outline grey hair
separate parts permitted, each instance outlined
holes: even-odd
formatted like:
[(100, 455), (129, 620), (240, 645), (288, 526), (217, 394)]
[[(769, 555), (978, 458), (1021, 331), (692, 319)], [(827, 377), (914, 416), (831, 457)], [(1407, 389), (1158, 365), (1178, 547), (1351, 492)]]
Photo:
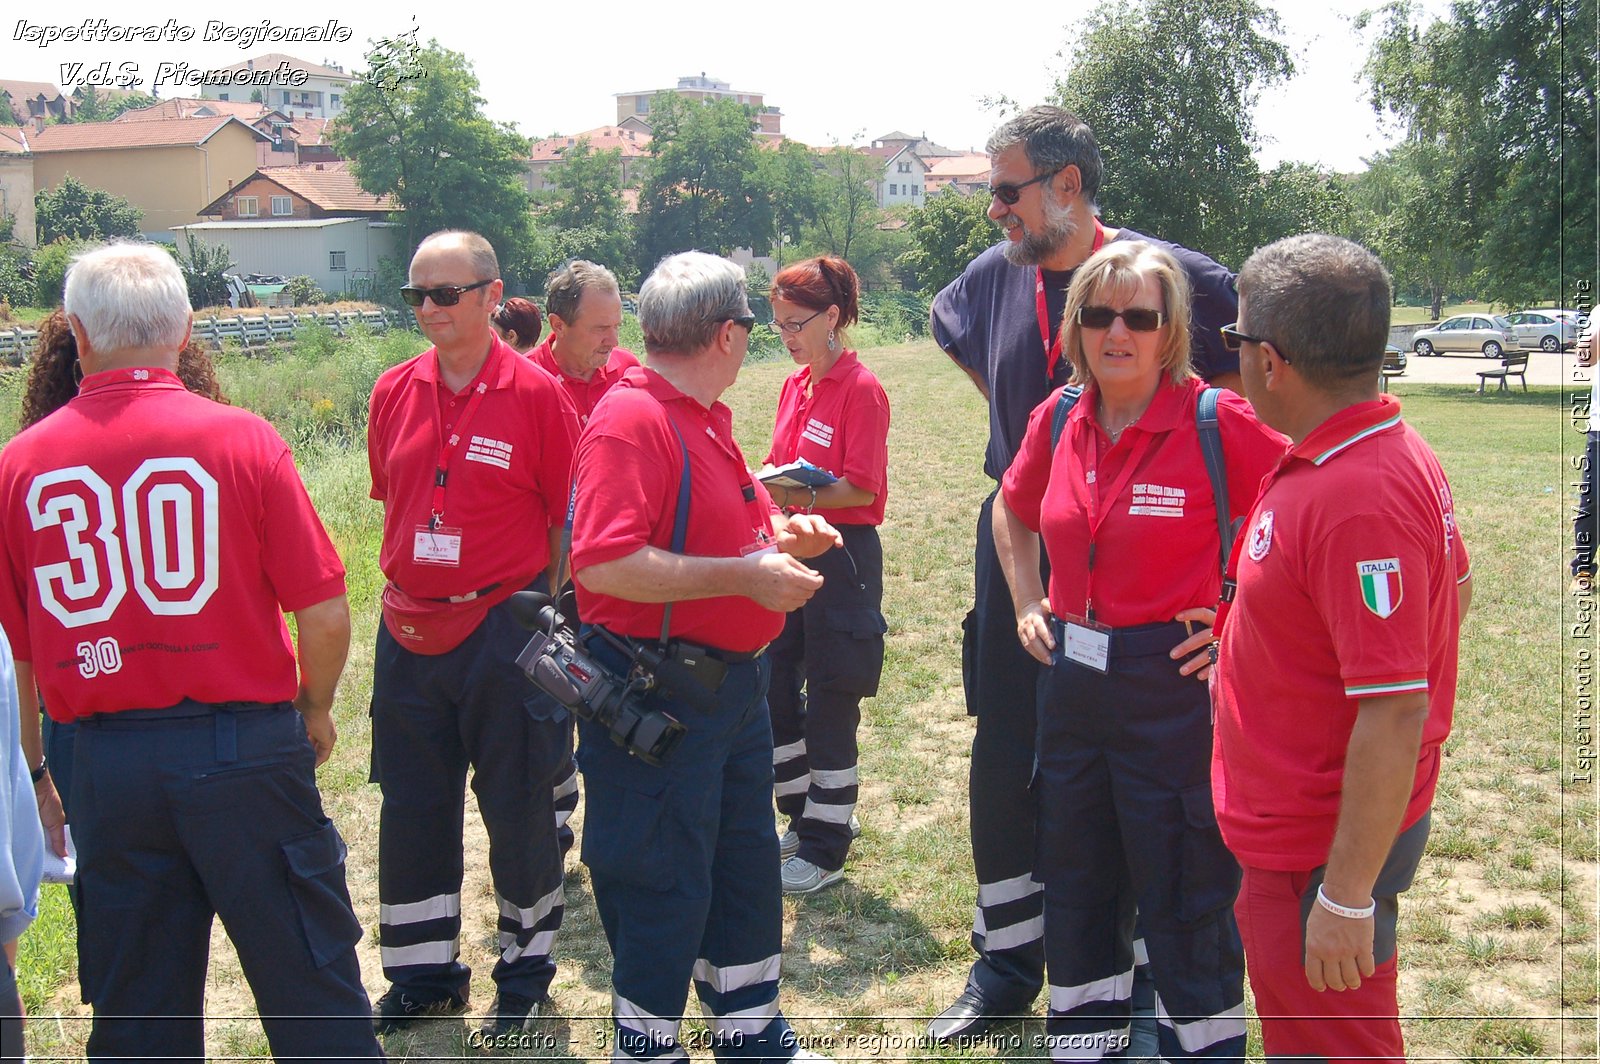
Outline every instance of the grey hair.
[(620, 296), (620, 285), (615, 275), (609, 269), (588, 260), (576, 259), (551, 273), (547, 282), (545, 307), (546, 315), (559, 315), (568, 326), (574, 322), (583, 292), (589, 289), (601, 290)]
[(1080, 173), (1084, 202), (1093, 210), (1103, 171), (1101, 154), (1093, 131), (1073, 113), (1057, 106), (1041, 105), (1026, 110), (997, 128), (986, 143), (986, 152), (991, 158), (1018, 144), (1022, 144), (1026, 156), (1036, 174), (1052, 173), (1071, 165), (1076, 166)]
[(670, 256), (661, 261), (641, 287), (638, 314), (648, 354), (692, 354), (711, 343), (722, 322), (749, 314), (744, 270), (726, 258), (692, 250)]
[(66, 312), (80, 321), (89, 344), (100, 353), (142, 348), (164, 348), (175, 352), (182, 346), (190, 320), (190, 306), (186, 282), (173, 255), (157, 245), (120, 242), (89, 249), (74, 258), (66, 275), (63, 301)]
[(1392, 291), (1390, 277), (1375, 253), (1349, 240), (1315, 232), (1286, 238), (1254, 251), (1238, 274), (1238, 290), (1246, 305), (1248, 331), (1273, 343), (1301, 376), (1318, 389), (1336, 391), (1350, 385), (1377, 382), (1383, 360), (1389, 331)]
[(488, 240), (480, 234), (466, 230), (441, 230), (429, 235), (419, 244), (412, 261), (426, 248), (438, 243), (452, 243), (461, 246), (468, 252), (473, 272), (477, 275), (474, 280), (491, 280), (500, 278), (500, 269), (496, 252)]

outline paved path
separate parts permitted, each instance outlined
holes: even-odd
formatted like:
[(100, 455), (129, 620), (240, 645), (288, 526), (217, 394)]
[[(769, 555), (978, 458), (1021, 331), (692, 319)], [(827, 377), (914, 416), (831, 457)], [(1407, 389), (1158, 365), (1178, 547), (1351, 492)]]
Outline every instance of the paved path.
[[(1476, 388), (1478, 383), (1477, 371), (1498, 367), (1498, 362), (1479, 355), (1452, 354), (1422, 357), (1410, 351), (1406, 373), (1397, 380), (1402, 382), (1457, 383)], [(1573, 352), (1557, 354), (1531, 351), (1526, 376), (1529, 386), (1571, 384), (1576, 363)], [(1589, 370), (1584, 370), (1584, 387), (1591, 379)], [(1518, 381), (1512, 380), (1509, 387), (1519, 388)], [(1489, 381), (1488, 387), (1494, 389), (1499, 382)]]

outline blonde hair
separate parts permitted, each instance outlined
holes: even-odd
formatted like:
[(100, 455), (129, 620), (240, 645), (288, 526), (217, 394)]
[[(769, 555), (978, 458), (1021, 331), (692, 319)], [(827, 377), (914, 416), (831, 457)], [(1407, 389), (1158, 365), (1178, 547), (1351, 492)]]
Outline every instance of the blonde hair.
[(1171, 382), (1177, 384), (1196, 376), (1192, 370), (1190, 327), (1191, 288), (1186, 274), (1168, 251), (1145, 241), (1115, 241), (1102, 248), (1077, 269), (1069, 288), (1060, 331), (1063, 352), (1073, 369), (1071, 383), (1082, 386), (1093, 380), (1082, 344), (1082, 329), (1077, 320), (1078, 310), (1092, 301), (1118, 294), (1131, 298), (1146, 277), (1155, 277), (1161, 289), (1163, 318), (1159, 359)]

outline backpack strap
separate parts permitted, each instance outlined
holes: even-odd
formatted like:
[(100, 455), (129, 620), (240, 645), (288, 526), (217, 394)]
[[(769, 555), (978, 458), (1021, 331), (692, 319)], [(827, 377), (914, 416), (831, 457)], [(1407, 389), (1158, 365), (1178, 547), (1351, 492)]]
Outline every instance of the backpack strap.
[(1071, 385), (1067, 385), (1062, 389), (1053, 414), (1051, 429), (1051, 452), (1053, 453), (1063, 431), (1067, 417), (1082, 395), (1083, 388)]
[(1218, 404), (1221, 388), (1208, 387), (1201, 392), (1197, 400), (1196, 421), (1205, 464), (1212, 485), (1220, 542), (1220, 563), (1224, 573), (1231, 553), (1232, 543), (1243, 520), (1229, 522), (1230, 505), (1224, 454), (1218, 419)]

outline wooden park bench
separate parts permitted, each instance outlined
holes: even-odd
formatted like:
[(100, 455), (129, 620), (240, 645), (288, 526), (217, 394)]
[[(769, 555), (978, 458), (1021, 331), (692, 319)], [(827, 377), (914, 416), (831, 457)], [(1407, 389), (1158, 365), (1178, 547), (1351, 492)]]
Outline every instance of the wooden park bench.
[(1488, 379), (1498, 379), (1498, 390), (1508, 390), (1507, 379), (1514, 375), (1521, 380), (1523, 391), (1527, 390), (1525, 375), (1529, 356), (1526, 352), (1504, 355), (1500, 360), (1500, 365), (1496, 368), (1476, 372), (1480, 380), (1478, 394), (1483, 394)]

